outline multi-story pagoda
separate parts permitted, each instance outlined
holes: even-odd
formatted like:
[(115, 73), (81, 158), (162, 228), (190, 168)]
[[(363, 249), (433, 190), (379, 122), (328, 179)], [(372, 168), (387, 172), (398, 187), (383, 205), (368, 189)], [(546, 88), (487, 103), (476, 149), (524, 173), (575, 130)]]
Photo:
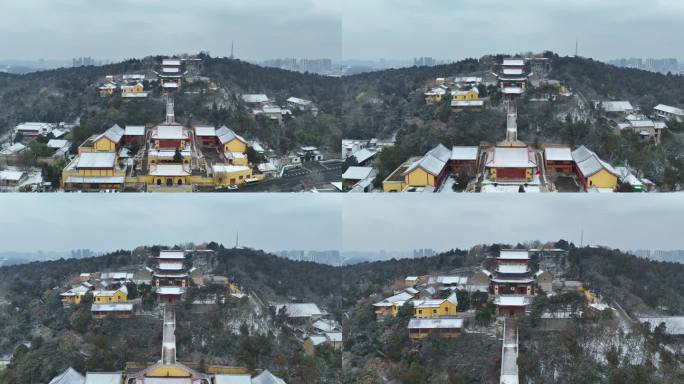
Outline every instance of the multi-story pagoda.
[(492, 274), (490, 291), (495, 297), (494, 303), (497, 308), (497, 315), (502, 316), (513, 316), (524, 315), (527, 305), (529, 305), (532, 297), (535, 293), (535, 287), (536, 281), (533, 273), (529, 268), (530, 256), (528, 250), (501, 250), (499, 255), (496, 260), (496, 267)]
[(157, 258), (157, 265), (154, 270), (153, 275), (153, 282), (159, 297), (160, 303), (172, 304), (180, 299), (185, 291), (189, 279), (189, 275), (185, 265), (185, 252), (174, 250), (162, 250)]
[(506, 100), (515, 100), (523, 93), (526, 88), (528, 80), (530, 74), (526, 73), (525, 68), (525, 61), (521, 58), (504, 58), (501, 65), (500, 71), (497, 75), (499, 86)]
[(162, 59), (161, 72), (157, 72), (157, 75), (160, 81), (162, 88), (166, 91), (172, 91), (180, 87), (183, 74), (181, 70), (181, 59)]

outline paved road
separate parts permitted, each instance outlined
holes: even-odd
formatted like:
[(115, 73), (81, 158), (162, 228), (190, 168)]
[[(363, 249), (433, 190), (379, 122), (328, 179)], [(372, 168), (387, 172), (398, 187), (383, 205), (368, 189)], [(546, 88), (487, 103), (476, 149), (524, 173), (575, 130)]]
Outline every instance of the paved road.
[(275, 190), (286, 192), (292, 192), (301, 191), (304, 185), (308, 186), (328, 184), (328, 183), (341, 181), (342, 171), (342, 164), (330, 166), (322, 167), (318, 170), (311, 170), (304, 168), (299, 168), (286, 171), (282, 178), (269, 179), (249, 185), (244, 185), (240, 187), (240, 191), (247, 192), (258, 192)]

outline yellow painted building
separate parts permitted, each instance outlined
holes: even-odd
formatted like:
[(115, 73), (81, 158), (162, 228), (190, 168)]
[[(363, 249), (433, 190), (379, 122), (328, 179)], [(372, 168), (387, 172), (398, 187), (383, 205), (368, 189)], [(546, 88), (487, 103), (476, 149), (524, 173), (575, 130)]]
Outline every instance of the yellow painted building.
[(438, 87), (430, 90), (424, 93), (424, 98), (426, 103), (430, 104), (434, 104), (439, 103), (442, 101), (443, 97), (446, 93), (446, 89), (443, 87)]
[(451, 95), (452, 99), (452, 101), (471, 100), (478, 99), (479, 97), (479, 93), (473, 89), (469, 89), (471, 90), (461, 91), (452, 91)]
[(137, 84), (129, 85), (122, 85), (121, 88), (123, 94), (136, 93), (140, 93), (144, 92), (144, 88), (142, 83), (135, 83)]
[(618, 179), (617, 175), (613, 174), (606, 170), (603, 169), (590, 176), (586, 179), (586, 184), (588, 188), (592, 188), (592, 187), (604, 189), (616, 189), (617, 185)]
[(81, 190), (104, 189), (118, 189), (124, 185), (126, 170), (118, 166), (118, 158), (115, 152), (84, 152), (78, 154), (62, 171), (61, 185), (64, 190)]
[(406, 185), (403, 180), (399, 181), (393, 180), (387, 180), (383, 181), (383, 192), (399, 192), (403, 191), (406, 187)]
[(618, 178), (618, 174), (611, 165), (599, 158), (597, 154), (583, 146), (580, 146), (571, 153), (577, 173), (585, 188), (586, 189), (594, 188), (601, 189), (609, 189), (614, 190), (617, 186)]
[(252, 169), (246, 166), (238, 165), (214, 164), (212, 167), (215, 185), (220, 186), (241, 185), (248, 179), (252, 178)]
[(457, 337), (460, 335), (463, 324), (463, 319), (452, 317), (447, 318), (411, 318), (408, 325), (409, 337), (413, 340), (417, 340), (424, 339), (432, 333), (436, 334), (441, 338), (452, 338)]
[(81, 303), (82, 299), (89, 291), (87, 287), (80, 285), (81, 286), (76, 286), (65, 292), (60, 294), (63, 305), (77, 305)]
[(412, 170), (404, 175), (404, 184), (410, 186), (435, 186), (435, 176), (427, 172), (421, 168), (417, 168)]
[(98, 135), (94, 135), (87, 139), (79, 146), (78, 151), (79, 153), (102, 152), (116, 152), (118, 144), (119, 144), (124, 134), (124, 130), (116, 124), (103, 133)]
[(222, 127), (216, 130), (216, 135), (223, 148), (223, 152), (233, 152), (246, 153), (247, 147), (247, 141), (226, 126), (222, 126)]
[(98, 304), (117, 303), (127, 302), (127, 288), (123, 287), (116, 290), (110, 291), (97, 291), (93, 292), (94, 299), (94, 303)]
[(411, 292), (410, 293), (408, 289), (385, 299), (379, 302), (373, 304), (374, 310), (377, 316), (382, 317), (396, 317), (400, 309), (405, 303), (413, 298), (415, 294), (415, 291)]
[(442, 145), (439, 144), (428, 152), (421, 158), (412, 162), (403, 173), (404, 178), (404, 182), (407, 186), (420, 187), (424, 187), (429, 186), (437, 188), (441, 182), (445, 172), (446, 165), (451, 156), (451, 151)]
[(241, 152), (225, 152), (225, 156), (228, 161), (233, 165), (243, 166), (247, 166), (248, 164), (248, 159), (245, 153)]
[(414, 310), (414, 318), (437, 318), (447, 316), (455, 316), (457, 313), (457, 301), (455, 293), (453, 293), (449, 298), (440, 300), (429, 299), (421, 300), (417, 300), (413, 302)]
[(223, 143), (225, 153), (226, 152), (232, 152), (245, 153), (247, 148), (247, 144), (243, 141), (236, 138), (233, 139), (225, 143)]

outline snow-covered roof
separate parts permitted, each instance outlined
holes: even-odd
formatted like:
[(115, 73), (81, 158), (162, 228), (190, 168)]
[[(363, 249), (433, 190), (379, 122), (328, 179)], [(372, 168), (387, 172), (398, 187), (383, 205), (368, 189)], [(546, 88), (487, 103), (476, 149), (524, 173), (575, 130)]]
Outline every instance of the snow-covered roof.
[(0, 152), (0, 154), (9, 155), (17, 153), (25, 149), (27, 147), (21, 143), (15, 143), (4, 149)]
[(453, 90), (450, 92), (452, 96), (465, 96), (472, 92), (478, 94), (479, 94), (479, 92), (478, 88), (474, 87), (470, 89), (460, 90)]
[(403, 174), (406, 175), (414, 171), (415, 169), (420, 168), (434, 176), (436, 176), (440, 174), (446, 165), (446, 162), (451, 158), (451, 151), (441, 144), (440, 144), (435, 147), (426, 153), (426, 155), (411, 164)]
[(117, 280), (121, 280), (132, 279), (134, 274), (129, 272), (103, 272), (100, 277), (104, 280), (109, 279)]
[(440, 307), (446, 300), (458, 306), (458, 300), (455, 292), (451, 294), (445, 299), (425, 299), (413, 300), (412, 303), (415, 308), (435, 308)]
[(473, 160), (473, 161), (477, 159), (478, 150), (478, 146), (453, 146), (451, 151), (450, 160), (459, 160), (469, 161)]
[(1, 171), (0, 172), (0, 180), (7, 181), (12, 181), (17, 182), (21, 180), (24, 174), (25, 173), (21, 171), (7, 170), (3, 170)]
[(602, 106), (603, 110), (607, 112), (629, 112), (635, 110), (629, 101), (603, 101)]
[(181, 64), (181, 60), (177, 59), (163, 59), (162, 61), (162, 65), (165, 66), (180, 66)]
[(212, 167), (213, 173), (217, 174), (220, 173), (231, 173), (248, 171), (250, 168), (247, 166), (239, 165), (217, 164), (213, 164)]
[(15, 129), (18, 132), (46, 132), (50, 130), (52, 126), (50, 123), (40, 122), (26, 122), (17, 125)]
[(349, 180), (362, 180), (368, 177), (373, 171), (373, 167), (366, 167), (350, 166), (344, 173), (342, 176), (342, 179)]
[(503, 74), (508, 75), (522, 75), (523, 73), (523, 69), (521, 68), (504, 68), (503, 70)]
[(124, 131), (124, 136), (144, 136), (145, 134), (145, 126), (139, 126), (131, 125), (126, 127)]
[(395, 304), (402, 304), (407, 301), (413, 298), (414, 295), (408, 292), (404, 291), (384, 299), (378, 303), (374, 303), (373, 306), (380, 307), (384, 307), (391, 306)]
[(106, 304), (93, 304), (90, 311), (97, 312), (129, 312), (133, 310), (133, 303), (108, 303)]
[(626, 167), (615, 167), (616, 172), (618, 173), (618, 177), (622, 180), (622, 182), (626, 183), (634, 187), (643, 187), (644, 183), (638, 178)]
[(91, 168), (113, 168), (115, 164), (116, 158), (116, 153), (112, 152), (85, 152), (78, 155), (78, 159), (76, 163), (76, 168), (84, 169)]
[(408, 329), (458, 329), (462, 328), (463, 324), (463, 318), (413, 318), (409, 320)]
[(325, 332), (325, 336), (331, 341), (334, 342), (342, 342), (343, 338), (342, 332)]
[(184, 266), (182, 261), (162, 261), (160, 262), (159, 263), (159, 269), (162, 270), (167, 270), (176, 271), (183, 270)]
[(122, 379), (122, 373), (97, 373), (87, 372), (85, 379), (85, 384), (120, 384)]
[(430, 276), (428, 280), (428, 284), (456, 285), (466, 285), (468, 278), (465, 276)]
[(216, 131), (216, 135), (221, 143), (221, 144), (225, 144), (235, 139), (236, 139), (246, 144), (248, 143), (245, 139), (238, 135), (232, 130), (225, 126), (223, 126)]
[(160, 250), (160, 252), (158, 258), (161, 259), (182, 260), (185, 258), (185, 252), (181, 250)]
[(425, 96), (430, 96), (445, 95), (446, 93), (446, 89), (439, 87), (435, 88), (434, 88), (424, 93)]
[(264, 103), (269, 101), (268, 97), (264, 94), (246, 94), (241, 96), (242, 100), (246, 103)]
[(280, 304), (275, 306), (276, 313), (278, 313), (280, 309), (284, 307), (288, 317), (295, 318), (304, 317), (321, 316), (323, 313), (315, 303), (289, 303), (287, 304)]
[(451, 101), (451, 106), (454, 107), (481, 107), (484, 105), (484, 101), (480, 99), (472, 99), (470, 100), (455, 100)]
[(583, 146), (579, 146), (576, 150), (572, 152), (572, 156), (579, 170), (585, 178), (595, 174), (603, 169), (613, 175), (618, 176), (618, 174), (612, 166), (602, 160), (592, 151)]
[(459, 77), (454, 77), (454, 82), (469, 83), (481, 83), (482, 81), (482, 77), (468, 76), (463, 76)]
[(488, 156), (486, 166), (493, 168), (531, 168), (536, 166), (536, 162), (534, 159), (534, 154), (526, 147), (496, 147), (490, 152), (490, 156)]
[(170, 140), (185, 140), (189, 138), (183, 127), (179, 125), (159, 125), (153, 132), (152, 137), (153, 139)]
[(291, 97), (287, 99), (286, 102), (302, 106), (307, 106), (311, 104), (312, 103), (311, 101), (295, 97)]
[(52, 139), (48, 141), (47, 146), (48, 148), (57, 149), (63, 148), (69, 144), (69, 140), (57, 139)]
[(501, 249), (500, 253), (498, 258), (504, 260), (528, 260), (530, 259), (529, 252), (528, 250), (505, 250)]
[(261, 172), (272, 172), (277, 171), (277, 166), (272, 163), (268, 162), (270, 163), (261, 163), (257, 165), (258, 170)]
[(52, 379), (48, 384), (84, 384), (85, 380), (85, 377), (74, 369), (70, 367)]
[(497, 272), (505, 274), (525, 274), (529, 272), (527, 265), (521, 264), (522, 265), (508, 264), (501, 264), (503, 265), (498, 265), (497, 270)]
[(313, 327), (321, 331), (326, 332), (332, 332), (338, 328), (339, 327), (338, 323), (333, 320), (320, 319), (318, 320), (312, 324)]
[(215, 384), (252, 384), (251, 378), (249, 374), (218, 374), (214, 376), (215, 378)]
[(570, 147), (547, 147), (544, 149), (546, 161), (572, 161), (573, 159), (571, 153)]
[(504, 95), (505, 94), (509, 95), (513, 94), (514, 96), (515, 94), (519, 95), (523, 93), (523, 89), (520, 87), (504, 87), (502, 91)]
[(634, 128), (653, 128), (655, 127), (655, 123), (651, 120), (646, 119), (644, 120), (631, 120), (629, 124)]
[(115, 143), (119, 143), (119, 142), (124, 134), (124, 129), (123, 129), (116, 124), (115, 124), (104, 132), (104, 133), (96, 137), (95, 141), (96, 140), (100, 139), (101, 137), (105, 137)]
[(654, 106), (654, 110), (661, 112), (662, 112), (679, 116), (684, 116), (684, 109), (679, 108), (662, 104), (660, 104), (655, 107)]
[(286, 384), (286, 382), (274, 375), (270, 371), (266, 370), (258, 375), (252, 378), (252, 384)]
[(328, 342), (328, 338), (324, 335), (310, 335), (309, 338), (314, 346), (322, 344)]
[(66, 182), (70, 184), (123, 184), (125, 180), (125, 176), (68, 176)]
[(356, 151), (353, 155), (357, 162), (359, 164), (364, 162), (376, 155), (376, 152), (370, 150), (366, 148)]
[(216, 130), (214, 127), (208, 126), (199, 126), (195, 127), (195, 135), (198, 136), (208, 136), (212, 137), (216, 136)]
[(51, 132), (51, 133), (54, 138), (58, 138), (66, 134), (67, 132), (66, 130), (62, 129), (53, 129)]
[(513, 58), (504, 58), (503, 61), (503, 66), (524, 66), (524, 61), (523, 59)]
[(157, 164), (150, 170), (149, 175), (152, 176), (186, 176), (190, 175), (190, 172), (186, 170), (182, 164)]
[(184, 293), (184, 289), (182, 287), (172, 286), (163, 286), (156, 288), (156, 290), (157, 294), (162, 295), (181, 295)]
[(523, 295), (500, 295), (495, 298), (494, 303), (495, 305), (504, 306), (525, 306), (531, 303), (528, 297)]

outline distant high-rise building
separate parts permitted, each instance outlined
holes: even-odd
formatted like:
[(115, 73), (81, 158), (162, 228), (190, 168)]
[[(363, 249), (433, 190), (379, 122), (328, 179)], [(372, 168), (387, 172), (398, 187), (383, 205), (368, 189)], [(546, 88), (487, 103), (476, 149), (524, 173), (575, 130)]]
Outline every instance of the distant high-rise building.
[(72, 66), (74, 67), (87, 66), (94, 66), (96, 63), (94, 59), (90, 57), (82, 57), (78, 58), (73, 58), (72, 61)]
[(435, 256), (436, 252), (432, 249), (426, 248), (424, 249), (417, 249), (413, 251), (413, 258), (430, 257)]
[(670, 72), (673, 73), (679, 73), (680, 69), (680, 65), (677, 59), (673, 58), (664, 58), (660, 59), (656, 58), (623, 58), (610, 60), (607, 63), (616, 66), (626, 68), (632, 68), (655, 72), (666, 73)]

